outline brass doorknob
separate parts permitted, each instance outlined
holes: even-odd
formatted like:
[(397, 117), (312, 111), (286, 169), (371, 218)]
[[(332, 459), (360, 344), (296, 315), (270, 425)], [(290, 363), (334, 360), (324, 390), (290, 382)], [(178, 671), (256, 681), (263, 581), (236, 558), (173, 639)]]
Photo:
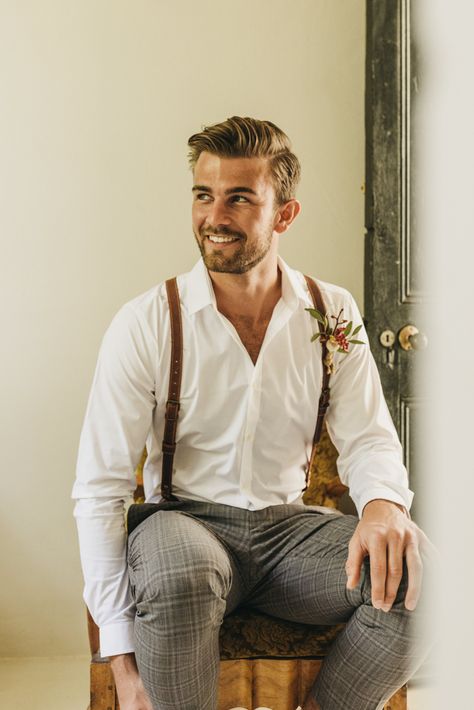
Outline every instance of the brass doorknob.
[(406, 351), (412, 350), (422, 350), (426, 348), (428, 343), (428, 340), (426, 335), (420, 332), (416, 326), (410, 325), (405, 325), (400, 331), (398, 335), (398, 339), (401, 347)]

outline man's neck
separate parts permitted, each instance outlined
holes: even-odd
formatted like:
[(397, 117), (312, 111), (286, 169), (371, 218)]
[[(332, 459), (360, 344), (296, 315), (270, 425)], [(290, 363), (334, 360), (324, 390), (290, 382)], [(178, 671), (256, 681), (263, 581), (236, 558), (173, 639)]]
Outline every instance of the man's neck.
[(236, 274), (216, 272), (209, 272), (216, 298), (217, 307), (220, 312), (232, 321), (239, 319), (244, 319), (256, 323), (263, 321), (268, 322), (275, 306), (281, 296), (281, 272), (275, 259), (273, 263), (260, 263), (254, 268), (244, 274)]

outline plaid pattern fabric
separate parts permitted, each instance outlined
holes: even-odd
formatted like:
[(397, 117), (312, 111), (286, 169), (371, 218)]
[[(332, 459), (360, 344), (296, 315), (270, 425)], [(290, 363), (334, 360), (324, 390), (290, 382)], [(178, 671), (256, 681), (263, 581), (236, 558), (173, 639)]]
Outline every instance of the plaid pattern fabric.
[(405, 610), (402, 602), (405, 588), (402, 583), (397, 602), (389, 614), (373, 608), (370, 601), (370, 576), (366, 564), (357, 589), (346, 590), (345, 564), (348, 544), (357, 524), (357, 517), (340, 514), (332, 509), (301, 505), (280, 505), (254, 511), (218, 504), (182, 500), (161, 503), (156, 512), (136, 527), (129, 537), (128, 559), (130, 580), (137, 608), (135, 627), (137, 664), (155, 710), (216, 710), (219, 661), (219, 630), (224, 617), (240, 605), (246, 605), (282, 619), (311, 624), (347, 623), (336, 639), (311, 692), (324, 710), (373, 710), (380, 707), (410, 677), (424, 656), (424, 648), (412, 643), (414, 614)]

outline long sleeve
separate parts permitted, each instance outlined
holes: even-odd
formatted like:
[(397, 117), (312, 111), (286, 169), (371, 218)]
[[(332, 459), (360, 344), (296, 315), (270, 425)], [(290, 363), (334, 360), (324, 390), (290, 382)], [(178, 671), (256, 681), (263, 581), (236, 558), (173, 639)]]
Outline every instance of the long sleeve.
[(77, 522), (82, 566), (85, 580), (84, 598), (100, 630), (101, 652), (103, 656), (133, 651), (133, 627), (134, 607), (129, 588), (126, 559), (126, 535), (124, 521), (124, 510), (132, 498), (136, 484), (134, 473), (150, 430), (155, 402), (156, 339), (144, 317), (128, 303), (115, 316), (102, 341), (80, 440), (75, 483), (72, 496), (76, 501), (74, 513)]
[[(385, 400), (378, 371), (368, 343), (367, 332), (362, 327), (356, 338), (365, 341), (364, 345), (351, 345), (348, 355), (336, 355), (338, 368), (331, 378), (331, 401), (327, 415), (328, 432), (339, 453), (337, 464), (341, 481), (348, 486), (360, 516), (368, 501), (378, 498), (385, 498), (409, 508), (414, 494), (409, 490), (407, 472), (403, 462), (402, 448)], [(354, 325), (364, 322), (352, 296), (346, 292), (347, 297), (344, 306), (344, 318), (352, 320)]]

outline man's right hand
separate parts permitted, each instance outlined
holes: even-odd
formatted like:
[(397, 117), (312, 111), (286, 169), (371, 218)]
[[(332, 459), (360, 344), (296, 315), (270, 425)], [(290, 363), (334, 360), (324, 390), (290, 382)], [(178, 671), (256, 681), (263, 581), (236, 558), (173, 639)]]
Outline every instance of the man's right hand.
[(110, 660), (116, 686), (118, 698), (121, 710), (154, 710), (151, 702), (145, 690), (136, 665), (135, 656), (133, 653), (111, 656)]

